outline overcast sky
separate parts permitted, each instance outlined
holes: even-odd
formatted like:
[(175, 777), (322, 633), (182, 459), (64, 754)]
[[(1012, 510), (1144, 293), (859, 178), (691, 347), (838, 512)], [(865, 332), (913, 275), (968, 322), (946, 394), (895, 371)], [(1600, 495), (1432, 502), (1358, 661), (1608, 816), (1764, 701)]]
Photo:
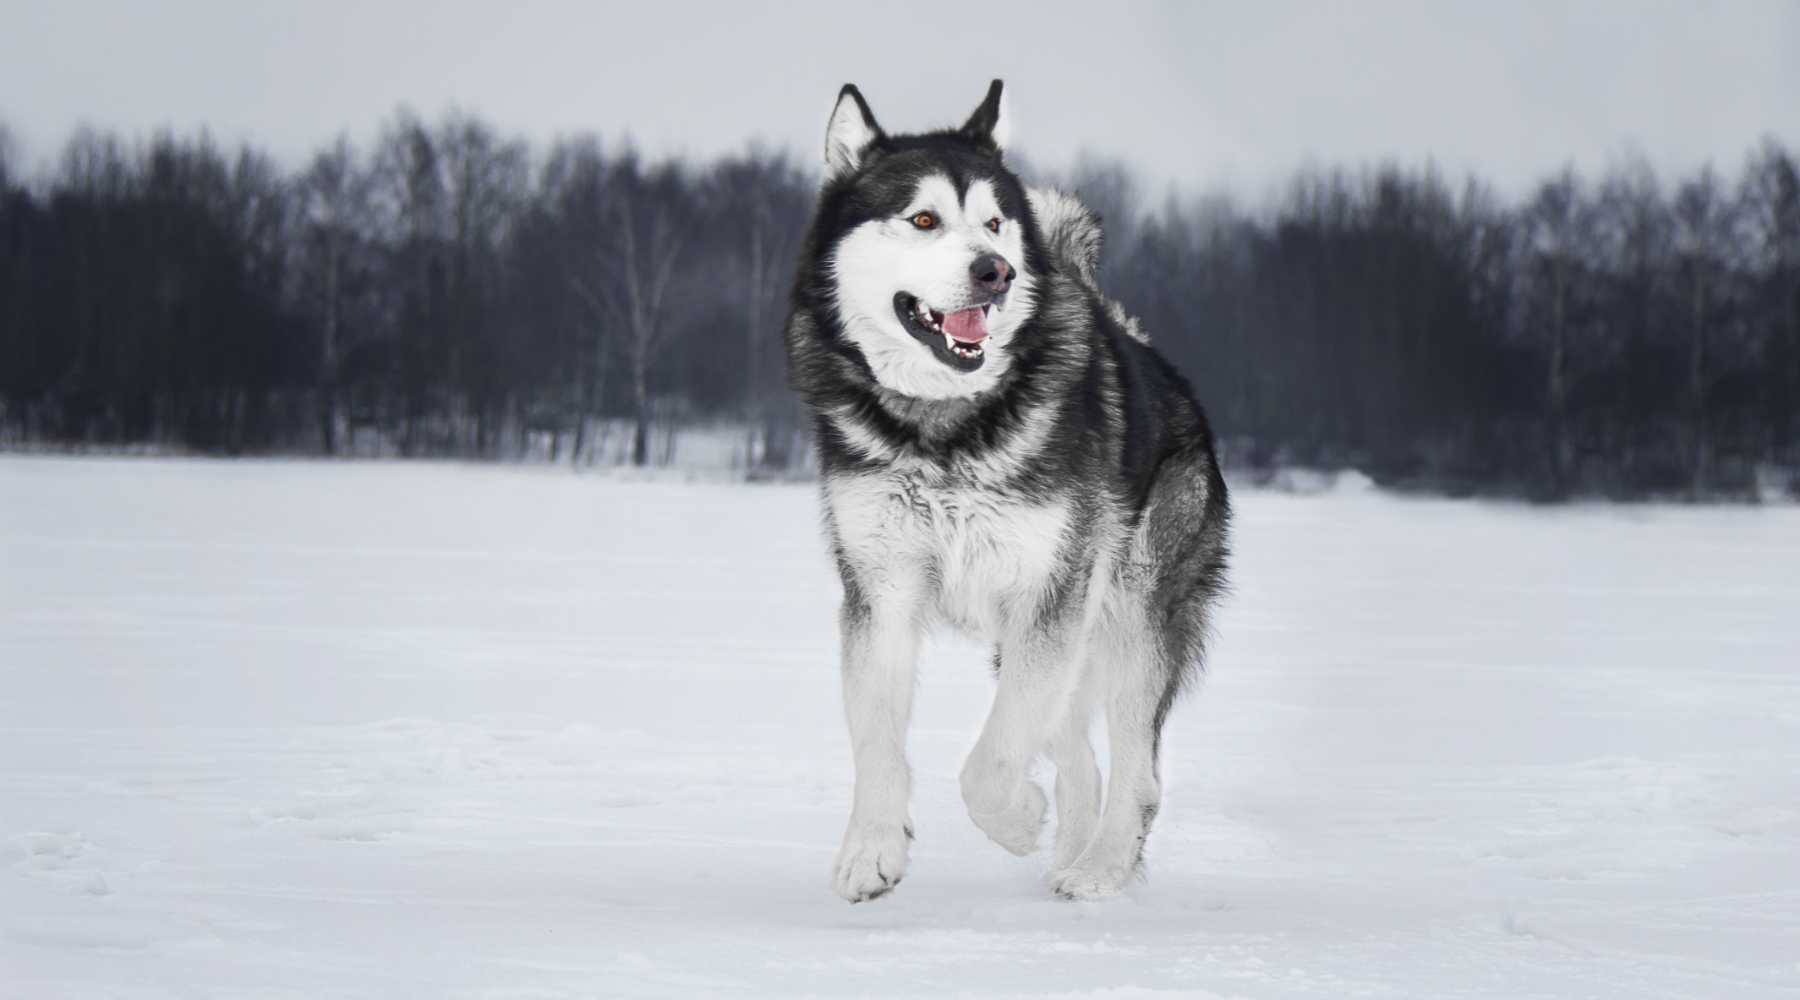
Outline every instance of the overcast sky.
[(0, 0), (0, 109), (28, 166), (48, 162), (78, 122), (142, 136), (159, 127), (208, 128), (223, 141), (249, 140), (294, 163), (342, 129), (366, 145), (398, 104), (431, 116), (455, 104), (535, 142), (583, 130), (632, 139), (646, 152), (709, 156), (756, 140), (815, 156), (829, 104), (843, 81), (857, 82), (891, 131), (960, 122), (995, 76), (1007, 79), (1016, 146), (1044, 165), (1066, 165), (1083, 148), (1134, 165), (1152, 186), (1259, 195), (1303, 163), (1435, 162), (1452, 174), (1474, 171), (1516, 194), (1569, 161), (1589, 173), (1639, 151), (1667, 176), (1711, 161), (1732, 172), (1764, 134), (1800, 150), (1800, 3), (1753, 0), (1725, 2), (1338, 2), (1138, 3), (918, 2), (881, 7), (843, 3), (437, 3), (61, 0)]

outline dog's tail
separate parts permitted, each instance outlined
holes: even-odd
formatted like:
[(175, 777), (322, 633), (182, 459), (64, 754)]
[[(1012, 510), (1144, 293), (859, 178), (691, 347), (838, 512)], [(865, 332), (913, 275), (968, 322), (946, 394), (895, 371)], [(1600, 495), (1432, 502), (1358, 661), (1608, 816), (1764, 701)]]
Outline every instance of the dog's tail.
[(1074, 276), (1085, 285), (1103, 302), (1108, 313), (1135, 340), (1148, 345), (1150, 339), (1142, 331), (1135, 317), (1128, 316), (1120, 303), (1104, 295), (1099, 288), (1097, 276), (1100, 255), (1104, 239), (1100, 221), (1093, 212), (1073, 196), (1048, 187), (1028, 189), (1027, 195), (1048, 253), (1058, 266)]

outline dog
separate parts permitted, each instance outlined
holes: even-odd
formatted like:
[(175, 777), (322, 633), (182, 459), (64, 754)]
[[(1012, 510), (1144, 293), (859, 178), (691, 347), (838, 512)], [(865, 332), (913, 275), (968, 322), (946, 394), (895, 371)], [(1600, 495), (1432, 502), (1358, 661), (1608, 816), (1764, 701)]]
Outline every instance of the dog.
[[(983, 729), (959, 776), (969, 817), (994, 843), (1019, 856), (1036, 850), (1047, 812), (1047, 797), (1026, 771), (1040, 754), (1053, 763), (1057, 822), (1047, 887), (1066, 898), (1091, 899), (1125, 889), (1140, 871), (1143, 846), (1160, 804), (1159, 740), (1170, 705), (1200, 666), (1210, 607), (1224, 584), (1229, 506), (1210, 427), (1188, 383), (1096, 282), (1102, 231), (1096, 218), (1074, 199), (1046, 188), (1028, 190), (1004, 162), (1007, 126), (998, 79), (962, 127), (909, 136), (884, 133), (855, 85), (842, 88), (827, 128), (821, 190), (796, 271), (784, 335), (790, 378), (814, 422), (826, 535), (843, 585), (840, 619), (842, 685), (855, 769), (852, 815), (829, 877), (832, 890), (853, 904), (887, 895), (905, 875), (912, 831), (905, 743), (920, 640), (940, 624), (994, 645), (997, 692)], [(1112, 754), (1104, 799), (1089, 728), (1103, 710)]]

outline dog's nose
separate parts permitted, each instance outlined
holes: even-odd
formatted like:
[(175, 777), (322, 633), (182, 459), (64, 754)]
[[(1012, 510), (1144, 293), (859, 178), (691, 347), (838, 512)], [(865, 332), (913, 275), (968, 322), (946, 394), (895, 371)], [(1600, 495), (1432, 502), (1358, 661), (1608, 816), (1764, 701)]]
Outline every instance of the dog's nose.
[(997, 295), (1007, 292), (1015, 272), (1006, 260), (998, 255), (988, 254), (978, 258), (971, 264), (971, 275), (976, 286), (990, 293)]

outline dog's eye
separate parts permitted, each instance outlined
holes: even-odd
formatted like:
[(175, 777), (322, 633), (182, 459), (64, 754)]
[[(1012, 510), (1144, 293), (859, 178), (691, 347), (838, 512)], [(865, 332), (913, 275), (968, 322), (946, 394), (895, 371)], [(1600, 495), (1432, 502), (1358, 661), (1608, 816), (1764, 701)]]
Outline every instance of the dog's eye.
[(986, 227), (989, 231), (998, 234), (1000, 227), (1000, 220), (997, 218), (992, 218), (986, 222)]
[(920, 213), (911, 218), (912, 223), (919, 229), (924, 230), (928, 230), (934, 228), (937, 223), (935, 216), (930, 213)]

